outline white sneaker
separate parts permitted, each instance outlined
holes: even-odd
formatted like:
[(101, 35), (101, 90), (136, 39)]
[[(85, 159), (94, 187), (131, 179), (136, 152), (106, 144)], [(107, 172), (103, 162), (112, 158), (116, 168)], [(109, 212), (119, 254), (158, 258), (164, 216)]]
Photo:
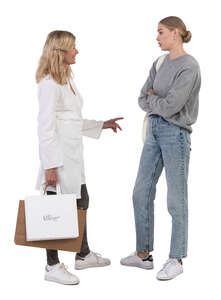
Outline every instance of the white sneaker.
[(75, 259), (75, 269), (80, 270), (87, 268), (97, 267), (101, 267), (110, 265), (111, 263), (111, 261), (107, 258), (103, 258), (100, 254), (90, 251), (91, 252), (87, 255), (88, 256), (82, 257), (76, 255), (77, 258), (79, 258), (79, 259)]
[(133, 253), (126, 257), (121, 259), (120, 262), (122, 265), (129, 266), (137, 267), (145, 269), (153, 269), (154, 265), (153, 264), (153, 259), (152, 255), (150, 255), (146, 258), (144, 259), (140, 258), (137, 254), (137, 252), (133, 252)]
[(169, 280), (174, 278), (180, 274), (183, 273), (183, 267), (181, 263), (176, 259), (169, 258), (166, 262), (163, 266), (163, 267), (157, 274), (157, 279), (160, 280)]
[(49, 271), (46, 265), (45, 272), (45, 280), (67, 285), (75, 285), (79, 283), (80, 282), (78, 278), (74, 275), (67, 271), (67, 267), (62, 263), (62, 264), (59, 263), (55, 265)]

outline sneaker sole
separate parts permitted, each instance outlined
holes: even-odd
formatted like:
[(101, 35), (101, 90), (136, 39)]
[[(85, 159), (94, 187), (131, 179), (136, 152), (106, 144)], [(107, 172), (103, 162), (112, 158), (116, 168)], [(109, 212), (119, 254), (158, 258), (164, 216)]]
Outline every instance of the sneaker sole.
[(167, 281), (171, 280), (175, 278), (179, 275), (183, 273), (183, 272), (180, 273), (174, 276), (169, 278), (164, 278), (166, 279), (155, 277), (160, 281)]
[(94, 265), (82, 266), (76, 267), (75, 265), (75, 269), (77, 270), (81, 270), (89, 268), (99, 267), (103, 267), (108, 266), (112, 263), (107, 263), (109, 264), (101, 265), (100, 264)]
[(148, 270), (154, 269), (154, 266), (146, 267), (139, 266), (135, 265), (131, 265), (125, 264), (121, 262), (120, 263), (121, 265), (131, 267), (135, 267)]
[(47, 281), (53, 282), (65, 285), (76, 285), (80, 283), (80, 281), (78, 281), (71, 283), (65, 283), (61, 281), (54, 279), (43, 278)]

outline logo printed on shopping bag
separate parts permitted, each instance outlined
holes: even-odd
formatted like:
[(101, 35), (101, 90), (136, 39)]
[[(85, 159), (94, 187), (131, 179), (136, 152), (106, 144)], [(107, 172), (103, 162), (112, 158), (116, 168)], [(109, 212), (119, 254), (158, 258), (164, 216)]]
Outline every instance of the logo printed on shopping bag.
[(59, 216), (54, 216), (54, 217), (51, 215), (45, 215), (44, 217), (43, 215), (43, 220), (46, 221), (59, 221), (57, 220), (61, 217)]

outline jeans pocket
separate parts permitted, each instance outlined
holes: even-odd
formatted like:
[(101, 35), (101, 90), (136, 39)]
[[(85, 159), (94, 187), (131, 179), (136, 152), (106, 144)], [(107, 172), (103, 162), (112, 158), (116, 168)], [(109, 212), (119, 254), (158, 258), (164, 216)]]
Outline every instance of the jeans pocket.
[(191, 145), (191, 139), (190, 134), (187, 130), (186, 132), (187, 140), (188, 146), (189, 144), (190, 152), (192, 150)]
[(187, 147), (186, 146), (187, 150), (192, 151), (191, 144), (191, 139), (190, 134), (187, 129), (182, 128), (181, 131), (184, 137), (184, 141)]

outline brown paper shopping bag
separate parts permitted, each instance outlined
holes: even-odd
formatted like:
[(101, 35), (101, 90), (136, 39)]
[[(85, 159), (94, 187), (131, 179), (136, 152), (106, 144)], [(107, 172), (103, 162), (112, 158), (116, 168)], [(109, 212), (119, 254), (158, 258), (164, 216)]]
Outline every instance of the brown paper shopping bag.
[(72, 239), (50, 240), (38, 241), (34, 241), (30, 242), (26, 241), (26, 234), (25, 217), (25, 213), (24, 200), (20, 200), (19, 202), (19, 206), (17, 220), (15, 235), (14, 241), (16, 245), (19, 245), (35, 247), (50, 249), (60, 250), (67, 251), (76, 252), (80, 252), (83, 236), (85, 226), (86, 216), (86, 210), (78, 209), (78, 219), (79, 233), (79, 237)]

